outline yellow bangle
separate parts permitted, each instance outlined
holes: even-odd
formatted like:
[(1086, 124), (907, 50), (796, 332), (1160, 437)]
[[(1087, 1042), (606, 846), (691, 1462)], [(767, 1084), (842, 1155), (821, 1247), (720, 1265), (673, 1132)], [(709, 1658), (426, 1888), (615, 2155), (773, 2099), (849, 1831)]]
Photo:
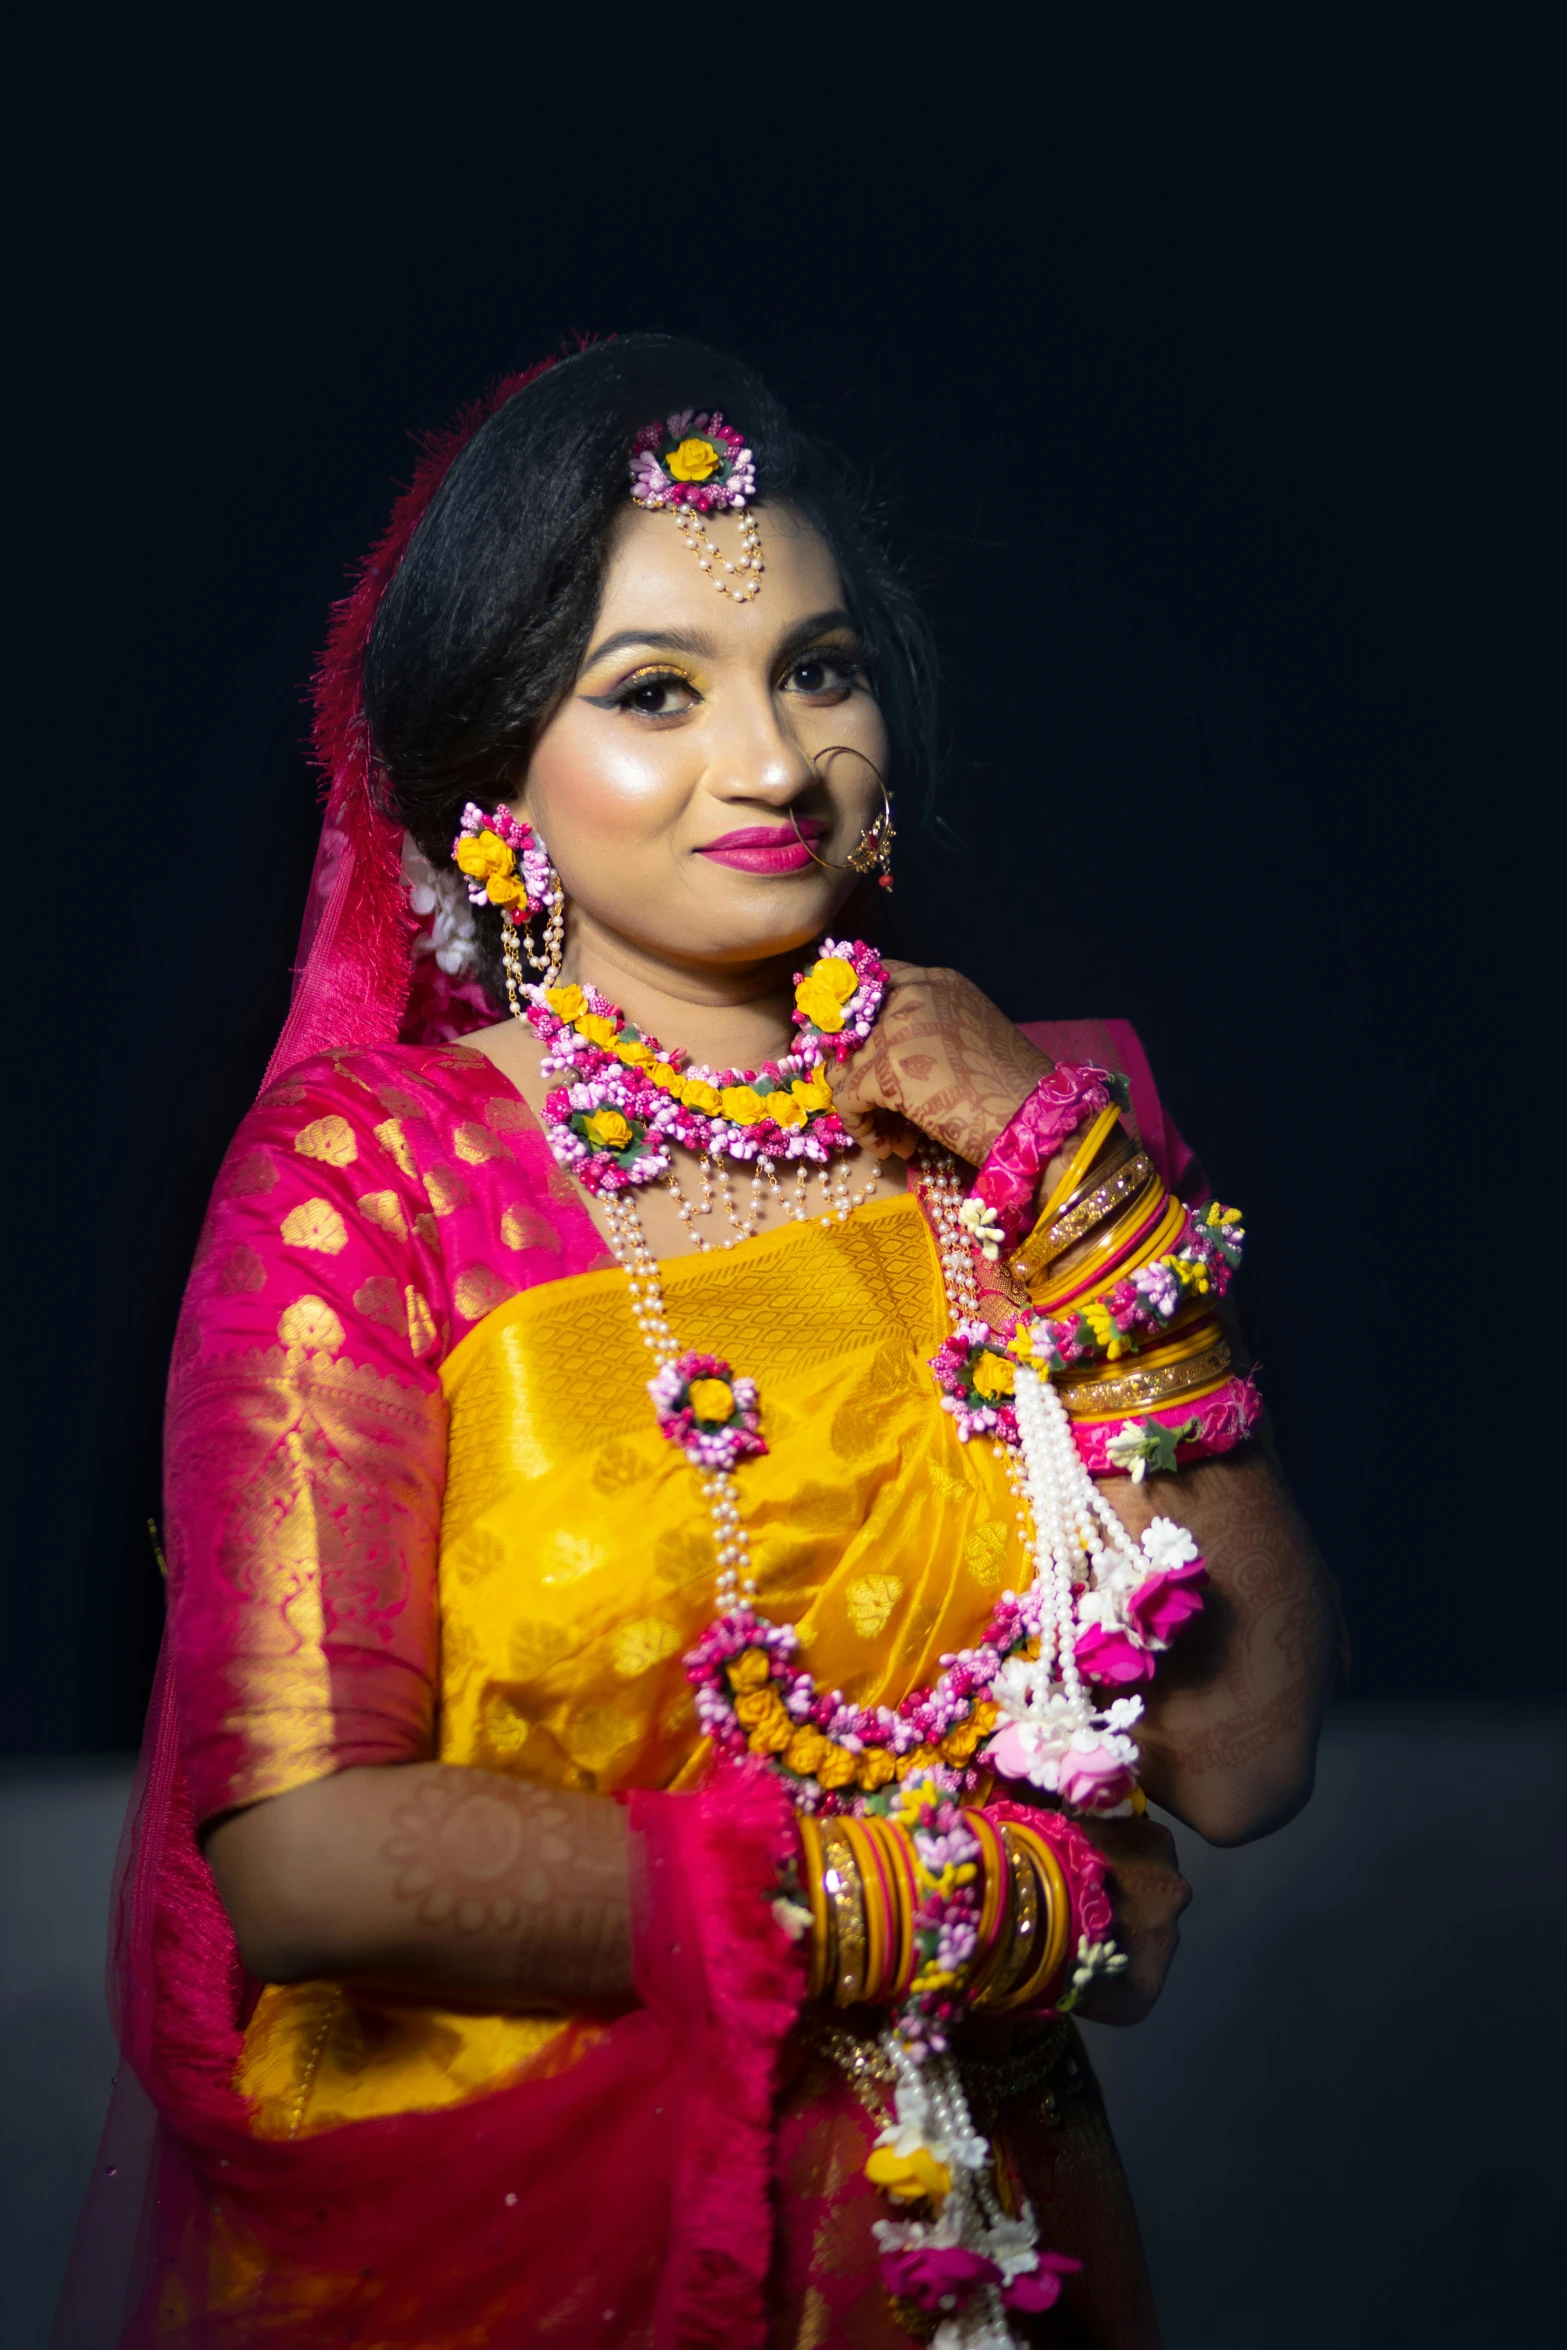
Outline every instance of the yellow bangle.
[(1042, 1219), (1011, 1260), (1010, 1271), (1025, 1283), (1039, 1278), (1126, 1202), (1141, 1195), (1156, 1178), (1151, 1162), (1143, 1152), (1134, 1152), (1103, 1176), (1074, 1203), (1047, 1223)]
[(809, 1987), (808, 1995), (814, 1999), (821, 1996), (830, 1978), (831, 1915), (824, 1880), (824, 1864), (820, 1832), (816, 1822), (803, 1813), (798, 1819), (802, 1853), (802, 1874), (812, 1920)]
[[(1161, 1179), (1155, 1177), (1153, 1186), (1147, 1188), (1097, 1244), (1089, 1259), (1052, 1283), (1047, 1280), (1029, 1292), (1037, 1310), (1050, 1314), (1081, 1307), (1158, 1254), (1174, 1240), (1187, 1213), (1184, 1203), (1166, 1192)], [(1119, 1261), (1138, 1228), (1147, 1224), (1151, 1212), (1158, 1218), (1132, 1256)], [(1161, 1214), (1156, 1205), (1160, 1197), (1165, 1203)], [(1155, 1200), (1150, 1202), (1149, 1190), (1156, 1192)]]
[(1041, 1207), (1038, 1224), (1047, 1224), (1057, 1215), (1086, 1175), (1099, 1151), (1119, 1122), (1121, 1114), (1117, 1106), (1111, 1104), (1096, 1116), (1087, 1129), (1067, 1168)]
[(976, 2003), (1001, 2012), (1010, 2004), (1010, 1992), (1023, 1973), (1032, 1971), (1040, 1926), (1041, 1891), (1039, 1878), (1027, 1854), (1016, 1839), (1012, 1822), (1002, 1827), (1002, 1841), (1008, 1857), (1012, 1897), (1010, 1927), (1004, 1956)]
[(913, 1934), (913, 1922), (916, 1903), (912, 1847), (906, 1833), (879, 1815), (866, 1814), (860, 1823), (882, 1853), (893, 1901), (893, 1930), (887, 1998), (894, 2000), (903, 1998), (913, 1980), (917, 1965)]

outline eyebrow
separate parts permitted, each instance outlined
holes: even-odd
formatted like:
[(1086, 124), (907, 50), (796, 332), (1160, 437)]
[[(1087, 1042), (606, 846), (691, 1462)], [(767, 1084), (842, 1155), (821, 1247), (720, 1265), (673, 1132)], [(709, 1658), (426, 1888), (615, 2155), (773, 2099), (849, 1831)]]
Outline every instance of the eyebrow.
[[(590, 650), (583, 664), (583, 673), (616, 654), (635, 648), (671, 651), (699, 658), (715, 656), (715, 641), (703, 630), (654, 630), (628, 629), (611, 634)], [(805, 617), (790, 630), (776, 651), (775, 658), (782, 658), (802, 644), (835, 629), (855, 630), (855, 623), (846, 608), (838, 607)]]

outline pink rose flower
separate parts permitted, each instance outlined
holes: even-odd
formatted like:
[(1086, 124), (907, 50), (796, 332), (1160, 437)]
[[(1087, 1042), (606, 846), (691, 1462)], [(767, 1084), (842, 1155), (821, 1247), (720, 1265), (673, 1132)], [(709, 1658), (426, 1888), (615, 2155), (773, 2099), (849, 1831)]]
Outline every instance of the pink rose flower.
[(1109, 1809), (1128, 1797), (1136, 1781), (1133, 1771), (1100, 1743), (1083, 1746), (1074, 1742), (1062, 1757), (1058, 1769), (1057, 1789), (1066, 1805), (1079, 1810)]
[(1022, 1725), (1014, 1722), (1006, 1724), (989, 1743), (985, 1750), (986, 1758), (1002, 1776), (1015, 1779), (1029, 1777), (1033, 1762), (1033, 1752)]
[(882, 2254), (880, 2264), (882, 2280), (888, 2292), (923, 2311), (935, 2313), (953, 2307), (960, 2296), (966, 2296), (978, 2283), (999, 2281), (1001, 2272), (989, 2258), (963, 2248), (914, 2247)]
[(1063, 2277), (1081, 2270), (1082, 2262), (1069, 2256), (1050, 2252), (1040, 2252), (1035, 2272), (1017, 2277), (1002, 2297), (1008, 2307), (1027, 2312), (1042, 2312), (1054, 2307), (1061, 2294)]
[(1127, 1615), (1136, 1632), (1146, 1640), (1168, 1642), (1183, 1625), (1203, 1610), (1203, 1594), (1192, 1586), (1206, 1573), (1204, 1562), (1199, 1558), (1148, 1578), (1132, 1594), (1127, 1603)]
[(1091, 1680), (1120, 1687), (1151, 1680), (1156, 1672), (1156, 1658), (1146, 1649), (1138, 1646), (1123, 1631), (1092, 1624), (1079, 1635), (1075, 1643), (1075, 1656), (1080, 1671)]

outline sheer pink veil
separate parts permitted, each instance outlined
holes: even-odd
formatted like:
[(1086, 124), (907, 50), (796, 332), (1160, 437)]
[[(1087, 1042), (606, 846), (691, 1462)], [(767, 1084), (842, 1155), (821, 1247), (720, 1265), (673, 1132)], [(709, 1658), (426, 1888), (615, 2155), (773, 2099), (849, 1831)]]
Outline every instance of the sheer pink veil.
[[(254, 2139), (230, 2084), (250, 1988), (194, 1834), (166, 1640), (112, 1894), (107, 1992), (122, 2059), (52, 2338), (53, 2350), (136, 2350), (155, 2341), (218, 2350), (264, 2335), (326, 2350), (351, 2339), (414, 2347), (440, 2336), (499, 2345), (529, 2340), (569, 2291), (652, 2316), (643, 2338), (659, 2344), (757, 2341), (770, 2226), (766, 2188), (771, 2059), (803, 1992), (795, 1957), (769, 1919), (777, 1862), (793, 1840), (786, 1806), (771, 1783), (724, 1785), (701, 1797), (635, 1796), (631, 1811), (642, 1874), (638, 1985), (646, 2005), (612, 2027), (603, 2045), (561, 2079), (492, 2091), (473, 2115), (410, 2113), (286, 2145)], [(483, 422), (555, 361), (507, 378), (424, 449), (387, 529), (336, 612), (315, 685), (314, 748), (325, 779), (325, 808), (289, 1010), (265, 1079), (320, 1051), (458, 1034), (490, 1016), (427, 984), (411, 1008), (420, 926), (409, 906), (401, 830), (381, 808), (361, 689), (361, 665), (378, 604), (449, 465)], [(237, 2302), (212, 2299), (210, 2255), (237, 2212), (242, 2232), (285, 2277), (309, 2270), (326, 2296), (280, 2306), (264, 2273)], [(552, 2341), (605, 2340), (605, 2308), (551, 2323)]]

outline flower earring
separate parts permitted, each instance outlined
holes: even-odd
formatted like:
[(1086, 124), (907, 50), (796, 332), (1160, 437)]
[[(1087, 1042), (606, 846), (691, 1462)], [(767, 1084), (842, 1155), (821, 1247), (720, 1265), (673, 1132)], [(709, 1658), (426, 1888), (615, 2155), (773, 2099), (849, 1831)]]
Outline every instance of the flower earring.
[(891, 796), (880, 773), (863, 753), (848, 745), (829, 746), (813, 756), (813, 764), (846, 752), (863, 760), (871, 769), (882, 795), (882, 809), (870, 825), (863, 830), (856, 846), (845, 860), (833, 861), (820, 857), (800, 832), (794, 809), (788, 811), (797, 838), (815, 862), (829, 870), (848, 870), (865, 877), (878, 869), (878, 886), (890, 893), (893, 888), (891, 865), (891, 847), (896, 836), (892, 818)]
[[(558, 979), (564, 944), (564, 893), (540, 836), (502, 804), (489, 814), (470, 801), (463, 810), (460, 831), (452, 846), (452, 859), (466, 878), (468, 898), (475, 905), (495, 904), (503, 916), (502, 942), (509, 1004), (515, 1017), (524, 1017), (522, 990), (526, 984), (522, 954), (547, 987)], [(534, 943), (530, 924), (541, 912), (546, 916), (541, 953)]]

